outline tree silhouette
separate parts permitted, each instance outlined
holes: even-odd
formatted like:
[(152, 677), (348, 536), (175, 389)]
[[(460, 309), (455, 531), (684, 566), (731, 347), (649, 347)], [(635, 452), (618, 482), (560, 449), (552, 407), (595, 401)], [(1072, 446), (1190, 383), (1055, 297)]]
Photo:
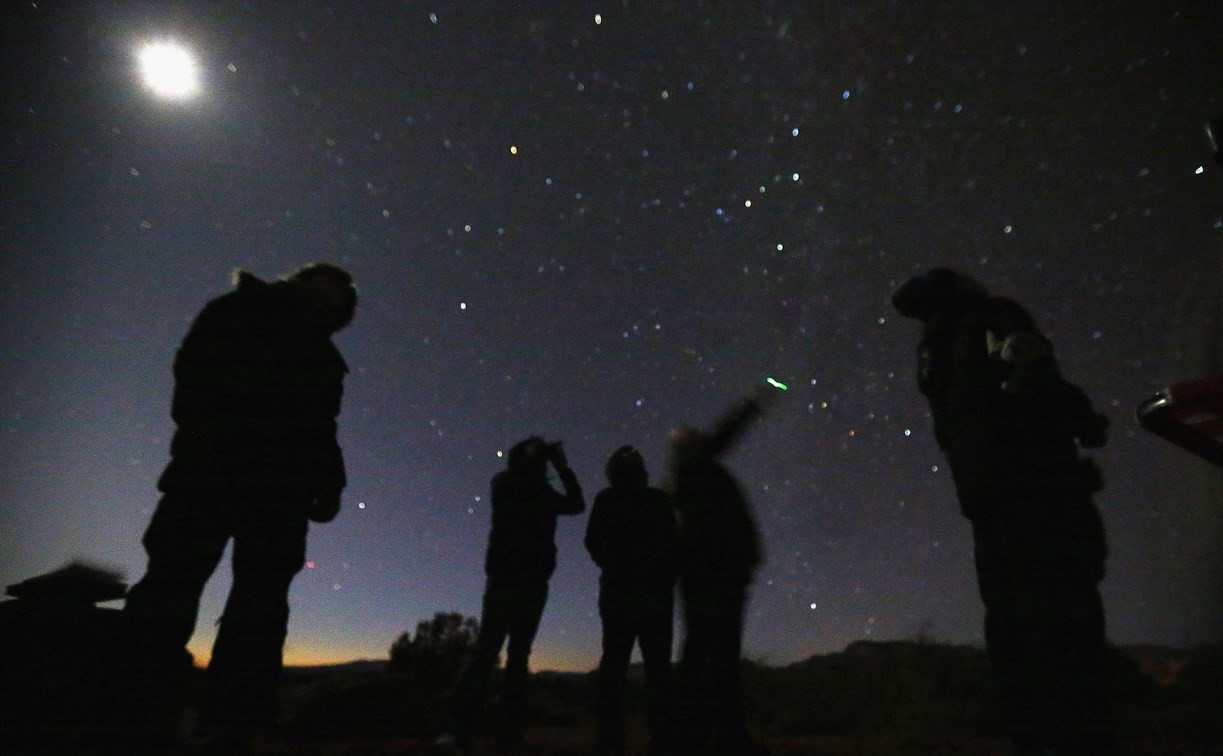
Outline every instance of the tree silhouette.
[(419, 689), (434, 692), (445, 690), (456, 678), (468, 654), (474, 647), (479, 631), (479, 619), (472, 617), (466, 617), (456, 612), (437, 612), (432, 619), (419, 622), (414, 635), (404, 632), (391, 646), (388, 672), (409, 677)]

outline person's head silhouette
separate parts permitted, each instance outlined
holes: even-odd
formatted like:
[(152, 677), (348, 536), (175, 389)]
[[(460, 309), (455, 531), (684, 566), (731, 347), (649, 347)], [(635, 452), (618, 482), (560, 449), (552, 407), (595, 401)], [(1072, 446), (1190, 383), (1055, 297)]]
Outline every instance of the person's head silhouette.
[(350, 274), (337, 266), (327, 263), (310, 263), (287, 275), (284, 279), (304, 293), (318, 317), (318, 322), (330, 333), (338, 331), (347, 326), (354, 316), (357, 300), (357, 292)]
[(610, 457), (605, 468), (605, 474), (609, 483), (614, 487), (621, 488), (638, 488), (645, 487), (648, 482), (648, 475), (642, 455), (633, 446), (626, 445), (618, 448)]

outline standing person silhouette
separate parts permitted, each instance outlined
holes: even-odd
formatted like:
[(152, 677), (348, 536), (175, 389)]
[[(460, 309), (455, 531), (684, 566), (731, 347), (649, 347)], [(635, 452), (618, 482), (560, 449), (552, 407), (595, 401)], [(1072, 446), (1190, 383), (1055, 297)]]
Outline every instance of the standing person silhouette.
[(287, 598), (291, 581), (304, 564), (308, 522), (328, 522), (337, 515), (347, 476), (335, 432), (347, 366), (330, 338), (353, 319), (357, 298), (350, 274), (335, 266), (316, 262), (269, 284), (246, 272), (237, 272), (235, 290), (209, 302), (193, 323), (175, 358), (172, 415), (177, 427), (171, 446), (171, 460), (158, 483), (163, 495), (142, 541), (149, 557), (145, 575), (129, 592), (124, 610), (140, 671), (133, 682), (148, 710), (143, 714), (150, 738), (172, 737), (178, 715), (175, 669), (181, 667), (196, 621), (202, 590), (218, 564), (228, 541), (233, 539), (233, 581), (209, 663), (209, 694), (199, 728), (203, 736), (222, 746), (240, 751), (275, 714), (275, 698), (289, 613)]
[(674, 510), (669, 495), (649, 485), (648, 473), (641, 454), (631, 446), (622, 446), (611, 455), (605, 468), (609, 485), (596, 496), (586, 530), (585, 546), (601, 572), (599, 599), (603, 650), (599, 670), (599, 744), (606, 752), (625, 753), (623, 698), (627, 670), (634, 645), (639, 643), (646, 677), (647, 713), (652, 747), (670, 748), (671, 655), (673, 638), (674, 588), (678, 572), (678, 537)]
[[(558, 516), (579, 514), (585, 510), (585, 502), (579, 482), (569, 466), (561, 442), (549, 443), (534, 435), (512, 446), (507, 456), (507, 469), (495, 475), (491, 483), (492, 524), (485, 564), (487, 579), (482, 609), (480, 630), (472, 656), (455, 690), (455, 739), (460, 746), (466, 745), (474, 735), (490, 677), (503, 645), (508, 643), (502, 702), (502, 717), (497, 736), (498, 744), (509, 749), (521, 745), (530, 652), (547, 601), (549, 580), (556, 567), (555, 534)], [(558, 493), (548, 481), (547, 468), (550, 462), (561, 482), (565, 493)]]
[(947, 456), (962, 512), (972, 523), (979, 588), (986, 609), (985, 638), (1007, 732), (1018, 748), (1051, 753), (1101, 753), (1111, 747), (1111, 728), (1105, 700), (1106, 624), (1098, 586), (1103, 577), (1106, 546), (1103, 524), (1091, 495), (1104, 484), (1094, 462), (1080, 456), (1079, 447), (1095, 448), (1104, 445), (1107, 420), (1096, 412), (1083, 392), (1062, 378), (1049, 341), (1039, 332), (1031, 315), (1013, 300), (991, 295), (971, 277), (938, 267), (903, 284), (891, 298), (899, 314), (922, 321), (917, 384), (931, 406), (935, 438)]
[(689, 427), (673, 430), (671, 441), (675, 507), (679, 516), (680, 552), (680, 593), (683, 607), (685, 632), (679, 668), (677, 716), (677, 733), (682, 750), (693, 753), (754, 753), (763, 749), (751, 739), (746, 722), (739, 673), (745, 607), (755, 571), (763, 561), (761, 542), (751, 508), (738, 482), (719, 460), (776, 394), (763, 388), (736, 404), (708, 433)]

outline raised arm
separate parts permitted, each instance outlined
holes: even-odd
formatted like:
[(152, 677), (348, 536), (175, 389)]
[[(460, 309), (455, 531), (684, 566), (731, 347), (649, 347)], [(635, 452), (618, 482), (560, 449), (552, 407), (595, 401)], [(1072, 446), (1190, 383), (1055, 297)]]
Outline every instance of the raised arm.
[(763, 412), (763, 395), (753, 394), (738, 401), (716, 423), (703, 450), (709, 457), (716, 458), (730, 449), (746, 430), (750, 422)]
[(575, 474), (566, 464), (555, 468), (564, 490), (564, 494), (556, 493), (553, 489), (553, 497), (549, 497), (557, 515), (569, 515), (582, 513), (586, 507), (583, 493)]

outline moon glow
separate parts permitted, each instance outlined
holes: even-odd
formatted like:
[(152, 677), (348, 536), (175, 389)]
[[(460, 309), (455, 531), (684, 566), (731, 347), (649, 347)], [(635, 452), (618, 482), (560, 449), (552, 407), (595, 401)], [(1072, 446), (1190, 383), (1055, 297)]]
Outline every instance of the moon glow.
[(145, 45), (138, 53), (138, 58), (141, 77), (145, 85), (157, 95), (172, 99), (183, 99), (194, 95), (201, 89), (196, 62), (189, 52), (183, 46), (170, 42), (162, 42)]

